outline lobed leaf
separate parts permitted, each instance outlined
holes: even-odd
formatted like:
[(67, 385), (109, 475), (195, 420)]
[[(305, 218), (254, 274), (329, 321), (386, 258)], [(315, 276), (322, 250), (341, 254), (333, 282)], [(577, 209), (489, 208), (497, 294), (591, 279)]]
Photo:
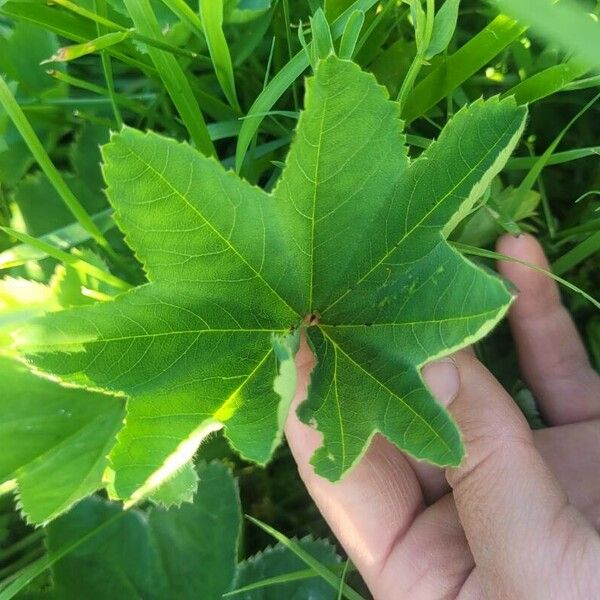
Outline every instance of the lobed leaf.
[[(54, 593), (51, 597), (57, 599), (83, 596), (90, 599), (143, 597), (148, 599), (173, 598), (218, 600), (230, 587), (236, 570), (236, 557), (241, 520), (239, 500), (236, 484), (227, 468), (217, 463), (199, 467), (200, 480), (194, 502), (168, 511), (153, 507), (147, 515), (137, 510), (130, 511), (66, 555), (53, 566)], [(95, 497), (82, 502), (72, 512), (51, 524), (48, 529), (48, 547), (51, 556), (121, 513), (119, 506)]]
[(444, 240), (502, 168), (523, 130), (526, 112), (509, 99), (480, 101), (459, 112), (435, 142), (412, 165), (408, 159), (397, 103), (390, 102), (384, 89), (353, 63), (332, 56), (319, 63), (315, 76), (307, 82), (306, 104), (281, 178), (272, 195), (252, 186), (187, 145), (125, 128), (103, 150), (108, 193), (117, 221), (147, 271), (149, 283), (100, 305), (50, 316), (28, 327), (20, 337), (21, 347), (38, 366), (63, 378), (129, 394), (128, 421), (111, 456), (117, 494), (132, 504), (151, 492), (189, 461), (204, 436), (222, 425), (235, 448), (249, 459), (265, 463), (280, 438), (282, 425), (297, 383), (293, 357), (304, 329), (318, 358), (307, 402), (300, 407), (300, 416), (324, 433), (324, 445), (312, 458), (318, 472), (332, 480), (341, 477), (359, 459), (375, 432), (381, 432), (406, 452), (439, 465), (458, 465), (464, 452), (457, 427), (446, 411), (436, 403), (420, 377), (421, 365), (479, 339), (504, 315), (512, 297), (501, 280), (464, 259)]

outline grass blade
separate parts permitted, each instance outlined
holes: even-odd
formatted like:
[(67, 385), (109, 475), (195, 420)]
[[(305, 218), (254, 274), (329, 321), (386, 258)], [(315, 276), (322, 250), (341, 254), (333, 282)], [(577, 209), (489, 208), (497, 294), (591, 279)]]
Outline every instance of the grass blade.
[(124, 31), (122, 32), (114, 32), (102, 35), (97, 38), (81, 44), (62, 47), (53, 55), (40, 64), (45, 64), (53, 62), (67, 62), (102, 50), (118, 44), (132, 37), (132, 31)]
[[(149, 54), (170, 96), (196, 147), (207, 156), (216, 156), (216, 151), (212, 142), (202, 113), (185, 74), (175, 57), (167, 52), (152, 47), (148, 47)], [(160, 40), (162, 35), (158, 21), (148, 0), (123, 0), (138, 30), (148, 37)]]
[(596, 308), (600, 309), (600, 302), (580, 288), (559, 276), (549, 271), (531, 263), (500, 253), (455, 242), (451, 242), (452, 246), (462, 253), (481, 257), (518, 263), (531, 269), (541, 273), (547, 276), (568, 289), (578, 294), (593, 304)]
[(458, 50), (443, 61), (417, 85), (409, 96), (404, 107), (403, 116), (407, 123), (411, 122), (423, 115), (440, 101), (450, 94), (476, 72), (489, 62), (523, 33), (527, 29), (513, 19), (500, 14), (479, 33)]
[(586, 223), (559, 231), (556, 237), (562, 241), (566, 238), (584, 233), (588, 233), (593, 232), (600, 231), (600, 218), (592, 219)]
[(573, 268), (591, 256), (600, 251), (600, 232), (596, 232), (580, 243), (562, 256), (552, 264), (553, 271), (558, 275), (561, 275)]
[(202, 22), (199, 17), (184, 0), (162, 0), (163, 4), (169, 8), (172, 12), (178, 16), (181, 21), (187, 24), (190, 29), (204, 40)]
[[(600, 156), (600, 146), (593, 146), (593, 147), (574, 149), (555, 153), (548, 157), (546, 161), (546, 166), (562, 164), (577, 160), (591, 156)], [(525, 156), (523, 157), (512, 157), (507, 163), (505, 169), (510, 170), (528, 170), (542, 157), (538, 156)]]
[(597, 76), (592, 76), (582, 79), (574, 81), (566, 85), (563, 89), (563, 91), (572, 91), (577, 90), (588, 89), (592, 87), (596, 87), (600, 86), (600, 75), (595, 75)]
[(236, 91), (232, 60), (227, 42), (223, 30), (223, 0), (200, 0), (200, 11), (205, 36), (217, 79), (226, 98), (234, 110), (239, 111), (240, 109)]
[[(301, 50), (282, 68), (278, 72), (255, 100), (247, 114), (239, 134), (236, 152), (235, 168), (238, 173), (241, 169), (242, 165), (253, 138), (266, 114), (293, 83), (306, 69), (309, 65), (308, 57), (304, 50)], [(335, 41), (342, 35), (348, 21), (355, 10), (361, 10), (365, 12), (377, 4), (378, 0), (357, 0), (335, 20), (331, 28), (332, 36)]]
[[(111, 91), (107, 88), (102, 87), (58, 70), (49, 70), (45, 72), (50, 76), (71, 86), (89, 91), (95, 94), (106, 97), (112, 103)], [(114, 99), (117, 104), (132, 111), (141, 116), (145, 115), (147, 111), (146, 106), (137, 100), (141, 99), (152, 99), (156, 98), (156, 94), (137, 95), (133, 98), (122, 94), (114, 93)], [(178, 128), (174, 120), (165, 117), (165, 123), (168, 123), (171, 127)], [(79, 97), (64, 99), (72, 101), (75, 104), (87, 99)], [(23, 108), (28, 109), (29, 105), (24, 103)]]
[[(101, 52), (101, 59), (104, 76), (108, 90), (117, 129), (120, 129), (123, 125), (123, 121), (116, 96), (112, 67), (110, 56), (107, 52)], [(96, 12), (101, 16), (105, 17), (107, 11), (106, 0), (94, 0), (93, 6)], [(104, 28), (101, 24), (97, 23), (96, 28), (99, 36), (103, 33)]]
[[(246, 514), (246, 518), (273, 537), (292, 552), (309, 567), (326, 581), (337, 591), (341, 583), (340, 579), (330, 570), (322, 564), (291, 539), (263, 522)], [(364, 600), (364, 598), (346, 584), (342, 585), (344, 597), (350, 600)]]
[(74, 255), (64, 251), (44, 241), (24, 233), (20, 232), (8, 227), (0, 227), (0, 230), (20, 241), (62, 262), (67, 265), (76, 266), (82, 271), (103, 282), (117, 289), (124, 290), (130, 289), (132, 286), (126, 282), (106, 271)]
[(0, 103), (25, 141), (35, 159), (67, 207), (82, 226), (89, 232), (99, 245), (108, 251), (112, 252), (110, 246), (99, 229), (69, 187), (49, 157), (42, 143), (39, 139), (2, 76), (0, 74)]
[(349, 558), (347, 558), (344, 564), (344, 567), (341, 576), (341, 583), (338, 590), (337, 600), (342, 600), (343, 594), (343, 586), (345, 582), (346, 578), (351, 566), (351, 562)]
[[(511, 198), (510, 203), (507, 207), (509, 214), (515, 214), (529, 192), (532, 190), (535, 183), (555, 150), (574, 123), (590, 108), (600, 99), (600, 94), (597, 94), (575, 115), (559, 133), (541, 156), (537, 160), (533, 165)], [(547, 208), (544, 203), (549, 230), (552, 236), (554, 232), (553, 222)]]
[[(263, 579), (259, 581), (223, 594), (224, 598), (271, 586), (315, 578), (320, 576), (312, 569), (304, 569)], [(343, 566), (338, 564), (327, 567), (334, 573), (339, 571), (342, 575), (347, 571), (348, 561)]]
[(353, 58), (361, 31), (364, 24), (365, 18), (364, 12), (356, 10), (349, 18), (342, 36), (339, 53), (340, 58), (351, 60)]
[(503, 92), (502, 97), (514, 95), (518, 104), (523, 105), (535, 102), (541, 99), (552, 95), (562, 90), (575, 79), (583, 75), (589, 69), (581, 64), (577, 64), (573, 62), (553, 66), (529, 77), (504, 93)]
[[(111, 30), (122, 31), (129, 31), (126, 27), (118, 24), (75, 3), (70, 0), (53, 0), (53, 3), (61, 6), (99, 25), (101, 25)], [(189, 58), (197, 58), (196, 54), (185, 49), (179, 48), (160, 39), (134, 30), (132, 36), (139, 41), (144, 43), (150, 46), (158, 48), (174, 54), (185, 56)]]
[[(27, 22), (57, 34), (62, 37), (76, 42), (83, 43), (97, 36), (97, 32), (92, 22), (73, 12), (62, 11), (42, 3), (25, 3), (14, 1), (4, 2), (4, 4), (0, 3), (0, 14), (14, 20)], [(136, 68), (149, 75), (156, 74), (153, 66), (141, 55), (135, 56), (121, 51), (114, 46), (105, 50), (110, 54), (124, 63)], [(127, 50), (136, 54), (133, 48)]]

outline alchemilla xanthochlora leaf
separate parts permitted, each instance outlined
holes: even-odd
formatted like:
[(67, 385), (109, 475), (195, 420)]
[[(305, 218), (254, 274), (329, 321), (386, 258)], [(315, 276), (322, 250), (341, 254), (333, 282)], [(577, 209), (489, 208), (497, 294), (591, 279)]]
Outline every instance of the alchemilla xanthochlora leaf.
[(466, 260), (446, 243), (445, 237), (473, 205), (505, 163), (523, 129), (526, 113), (511, 100), (478, 101), (457, 113), (438, 138), (417, 160), (409, 161), (396, 105), (374, 79), (351, 62), (332, 57), (320, 62), (308, 84), (305, 105), (282, 176), (272, 195), (252, 186), (186, 144), (129, 129), (117, 133), (103, 150), (107, 191), (121, 229), (147, 271), (149, 283), (103, 304), (48, 316), (22, 332), (20, 344), (38, 366), (66, 379), (129, 394), (128, 415), (111, 457), (117, 495), (134, 500), (147, 493), (187, 462), (206, 433), (224, 425), (231, 444), (246, 458), (265, 463), (277, 443), (296, 382), (294, 359), (303, 327), (317, 358), (307, 401), (300, 407), (300, 417), (323, 432), (323, 446), (312, 459), (318, 473), (332, 480), (342, 477), (359, 458), (377, 431), (415, 457), (440, 465), (458, 465), (464, 453), (459, 431), (447, 412), (435, 402), (419, 375), (422, 364), (481, 338), (505, 313), (512, 297), (501, 280)]

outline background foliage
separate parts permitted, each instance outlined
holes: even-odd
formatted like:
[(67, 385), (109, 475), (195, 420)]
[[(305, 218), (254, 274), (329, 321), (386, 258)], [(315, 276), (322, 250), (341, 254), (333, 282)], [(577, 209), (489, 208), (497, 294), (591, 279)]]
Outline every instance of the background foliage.
[[(144, 282), (144, 272), (114, 224), (103, 190), (99, 148), (122, 123), (188, 141), (269, 192), (275, 187), (295, 128), (304, 93), (304, 79), (326, 41), (318, 8), (323, 8), (340, 53), (348, 52), (400, 101), (412, 157), (418, 156), (462, 105), (482, 97), (514, 95), (519, 103), (530, 105), (526, 135), (500, 176), (494, 179), (477, 208), (454, 233), (454, 240), (476, 249), (491, 249), (500, 232), (533, 231), (543, 242), (556, 274), (591, 296), (599, 289), (600, 216), (599, 107), (595, 97), (600, 83), (599, 2), (501, 1), (486, 3), (473, 0), (434, 2), (320, 0), (227, 0), (223, 1), (147, 0), (24, 1), (0, 0), (0, 224), (6, 228), (0, 237), (0, 435), (22, 453), (51, 452), (51, 468), (15, 469), (23, 457), (1, 457), (0, 577), (8, 585), (40, 573), (22, 594), (68, 596), (74, 573), (89, 571), (89, 595), (93, 597), (93, 571), (113, 568), (96, 557), (123, 552), (122, 569), (128, 552), (110, 537), (111, 522), (86, 545), (73, 549), (48, 569), (75, 536), (122, 513), (98, 495), (42, 529), (31, 528), (19, 514), (20, 498), (12, 493), (18, 480), (21, 495), (36, 494), (36, 483), (62, 480), (60, 437), (95, 430), (79, 460), (102, 470), (101, 430), (89, 420), (80, 391), (71, 391), (73, 410), (54, 416), (55, 430), (28, 447), (13, 425), (39, 409), (32, 390), (53, 385), (18, 366), (10, 346), (10, 331), (43, 312), (103, 302), (124, 289)], [(237, 477), (243, 510), (291, 537), (327, 537), (328, 531), (300, 484), (287, 447), (282, 446), (264, 470), (237, 458), (221, 435), (211, 435), (198, 452), (200, 483), (195, 472), (184, 472), (174, 485), (196, 493), (194, 503), (166, 510), (153, 504), (169, 504), (171, 489), (161, 488), (161, 497), (132, 510), (114, 530), (145, 549), (125, 579), (147, 597), (186, 575), (161, 564), (160, 539), (173, 543), (190, 517), (189, 511), (203, 512), (201, 486), (221, 485), (229, 490), (230, 512), (223, 525), (239, 529), (213, 543), (207, 555), (216, 555), (218, 543), (230, 539), (229, 556), (220, 560), (225, 590), (283, 573), (311, 569), (284, 545), (239, 565), (274, 541), (266, 531), (241, 519), (234, 485), (223, 468), (208, 463), (219, 458)], [(526, 411), (533, 424), (540, 425), (531, 396), (521, 380), (507, 327), (502, 324), (476, 351)], [(580, 294), (565, 288), (564, 300), (574, 317), (596, 366), (600, 368), (600, 318), (594, 306)], [(338, 559), (329, 545), (307, 539), (302, 544), (339, 579)], [(122, 398), (103, 397), (106, 408), (102, 426), (109, 432), (121, 419)], [(182, 556), (202, 555), (201, 534), (179, 549)], [(139, 564), (151, 565), (162, 579), (156, 585), (139, 576)], [(362, 10), (344, 32), (345, 10), (353, 4)], [(426, 14), (435, 6), (438, 22), (428, 30)], [(52, 515), (62, 509), (49, 497), (44, 499)], [(300, 587), (285, 591), (303, 598), (306, 590)], [(326, 597), (335, 586), (325, 584), (318, 592)], [(73, 488), (85, 489), (85, 481), (72, 481)], [(356, 574), (349, 579), (360, 590)], [(315, 38), (307, 53), (302, 46)]]

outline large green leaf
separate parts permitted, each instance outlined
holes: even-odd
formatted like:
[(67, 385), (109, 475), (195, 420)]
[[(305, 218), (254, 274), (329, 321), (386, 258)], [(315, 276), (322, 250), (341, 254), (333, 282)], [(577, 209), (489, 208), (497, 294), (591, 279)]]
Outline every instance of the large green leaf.
[(143, 598), (147, 600), (170, 598), (184, 599), (220, 600), (223, 593), (229, 590), (235, 573), (237, 549), (241, 523), (240, 505), (235, 482), (225, 467), (217, 463), (199, 467), (200, 482), (193, 503), (167, 511), (153, 507), (147, 515), (135, 508), (123, 515), (120, 506), (95, 497), (82, 502), (68, 514), (48, 526), (48, 546), (50, 554), (60, 551), (105, 524), (104, 528), (53, 566), (54, 589), (51, 597), (57, 600), (81, 597), (91, 600)]
[(408, 159), (397, 106), (373, 78), (351, 62), (331, 57), (319, 63), (315, 76), (307, 82), (306, 105), (281, 180), (270, 196), (184, 144), (125, 128), (104, 147), (104, 171), (118, 223), (146, 269), (149, 283), (102, 305), (49, 316), (30, 327), (21, 336), (21, 347), (38, 366), (71, 381), (86, 381), (107, 389), (124, 391), (130, 395), (127, 423), (112, 454), (117, 494), (132, 501), (150, 492), (189, 460), (204, 435), (224, 424), (231, 443), (246, 457), (264, 463), (275, 447), (295, 384), (294, 356), (300, 330), (305, 327), (318, 359), (307, 402), (300, 408), (300, 416), (324, 432), (324, 445), (313, 458), (318, 472), (331, 479), (340, 478), (358, 459), (377, 430), (411, 455), (441, 465), (457, 465), (464, 452), (456, 424), (425, 387), (419, 372), (423, 363), (479, 339), (504, 315), (512, 296), (499, 279), (464, 259), (444, 241), (503, 166), (523, 130), (526, 112), (511, 100), (479, 101), (457, 113), (437, 140), (412, 165)]
[(0, 457), (0, 482), (13, 478), (17, 479), (20, 504), (28, 519), (35, 524), (48, 521), (69, 508), (77, 501), (101, 487), (103, 472), (107, 464), (107, 456), (115, 440), (116, 433), (122, 424), (125, 412), (125, 399), (71, 387), (67, 387), (33, 374), (22, 364), (11, 358), (0, 355), (0, 437), (3, 447)]
[[(236, 565), (241, 531), (241, 508), (236, 482), (226, 467), (220, 463), (202, 464), (197, 469), (194, 502), (167, 511), (153, 507), (145, 511), (135, 508), (125, 512), (118, 504), (108, 502), (96, 496), (79, 503), (72, 511), (49, 524), (45, 530), (48, 555), (43, 561), (51, 568), (49, 584), (44, 576), (36, 578), (20, 597), (42, 600), (58, 600), (75, 598), (128, 600), (134, 598), (161, 600), (165, 598), (213, 600), (220, 600), (225, 593), (235, 588), (254, 588), (232, 596), (248, 600), (279, 598), (303, 600), (312, 597), (322, 600), (338, 596), (336, 590), (309, 569), (289, 550), (280, 545), (269, 548)], [(327, 541), (305, 538), (296, 544), (327, 567), (339, 565), (340, 561), (332, 544)], [(15, 581), (4, 592), (11, 597), (27, 583)], [(28, 576), (29, 581), (42, 571), (37, 570)]]

